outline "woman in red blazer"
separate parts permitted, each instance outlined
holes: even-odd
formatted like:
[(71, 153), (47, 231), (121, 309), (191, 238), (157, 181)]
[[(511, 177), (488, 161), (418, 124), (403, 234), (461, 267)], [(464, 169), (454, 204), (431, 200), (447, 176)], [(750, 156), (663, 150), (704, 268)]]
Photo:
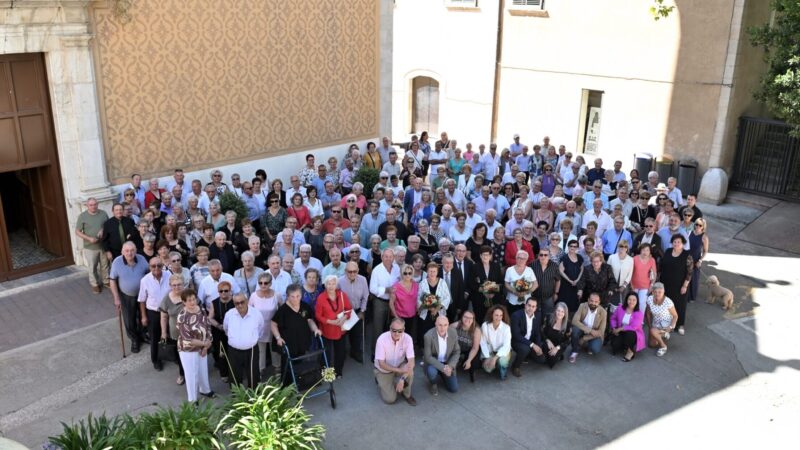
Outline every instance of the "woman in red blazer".
[(352, 311), (352, 306), (346, 294), (338, 289), (338, 278), (334, 275), (328, 275), (324, 281), (325, 290), (317, 298), (315, 309), (315, 317), (322, 334), (326, 353), (329, 363), (332, 361), (337, 377), (342, 376), (346, 352), (344, 337), (346, 333), (341, 326), (349, 318)]
[(643, 322), (644, 316), (638, 307), (638, 295), (634, 292), (630, 292), (626, 297), (624, 304), (620, 304), (612, 315), (610, 320), (611, 334), (611, 343), (614, 354), (620, 351), (624, 351), (623, 361), (628, 362), (632, 360), (637, 352), (645, 348), (646, 343), (643, 331)]
[(516, 265), (516, 255), (519, 250), (523, 250), (527, 253), (529, 257), (528, 261), (531, 262), (536, 260), (536, 255), (534, 255), (532, 245), (523, 239), (523, 232), (521, 228), (516, 228), (513, 233), (513, 239), (507, 242), (505, 250), (504, 263), (506, 267)]

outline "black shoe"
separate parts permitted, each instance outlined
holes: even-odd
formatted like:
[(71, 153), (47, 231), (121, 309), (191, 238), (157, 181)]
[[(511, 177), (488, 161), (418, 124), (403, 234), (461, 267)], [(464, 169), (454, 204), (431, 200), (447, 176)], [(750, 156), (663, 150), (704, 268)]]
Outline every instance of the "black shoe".
[(135, 353), (139, 353), (140, 349), (140, 343), (137, 341), (135, 341), (131, 343), (131, 352), (135, 354)]
[(211, 391), (207, 393), (202, 393), (202, 392), (199, 394), (205, 397), (210, 399), (217, 398), (217, 396), (215, 392), (213, 391)]
[(155, 370), (161, 372), (159, 371), (163, 371), (163, 365), (160, 361), (153, 364)]

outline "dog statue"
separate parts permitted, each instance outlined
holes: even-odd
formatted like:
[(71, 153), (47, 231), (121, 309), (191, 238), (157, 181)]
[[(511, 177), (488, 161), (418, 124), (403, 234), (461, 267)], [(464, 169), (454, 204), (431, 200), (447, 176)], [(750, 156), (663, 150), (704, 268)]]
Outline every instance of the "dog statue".
[(732, 306), (734, 297), (731, 290), (721, 286), (717, 276), (713, 275), (708, 277), (706, 283), (709, 289), (709, 298), (706, 303), (712, 304), (716, 303), (717, 299), (721, 300), (723, 310), (730, 310)]

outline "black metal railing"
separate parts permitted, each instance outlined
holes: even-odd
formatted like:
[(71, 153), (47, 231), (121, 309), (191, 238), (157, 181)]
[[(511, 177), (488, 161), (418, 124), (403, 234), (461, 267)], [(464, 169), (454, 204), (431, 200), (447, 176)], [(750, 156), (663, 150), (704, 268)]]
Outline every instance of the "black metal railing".
[(739, 123), (736, 156), (731, 185), (733, 189), (761, 194), (787, 200), (800, 201), (800, 140), (790, 135), (791, 126), (783, 122), (761, 118), (741, 117)]

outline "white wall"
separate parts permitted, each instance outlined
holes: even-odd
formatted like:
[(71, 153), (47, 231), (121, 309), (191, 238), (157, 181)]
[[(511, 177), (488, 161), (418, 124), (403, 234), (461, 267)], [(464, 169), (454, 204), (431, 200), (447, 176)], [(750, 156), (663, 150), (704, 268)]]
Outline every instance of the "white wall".
[(431, 136), (431, 143), (438, 139), (438, 132), (447, 131), (450, 137), (458, 140), (461, 147), (469, 141), (477, 148), (477, 143), (488, 143), (490, 137), (497, 30), (497, 1), (480, 1), (478, 8), (450, 8), (448, 0), (397, 0), (394, 7), (392, 140), (399, 142), (408, 141), (411, 125), (411, 80), (419, 75), (435, 78), (439, 83), (439, 130), (428, 130)]

